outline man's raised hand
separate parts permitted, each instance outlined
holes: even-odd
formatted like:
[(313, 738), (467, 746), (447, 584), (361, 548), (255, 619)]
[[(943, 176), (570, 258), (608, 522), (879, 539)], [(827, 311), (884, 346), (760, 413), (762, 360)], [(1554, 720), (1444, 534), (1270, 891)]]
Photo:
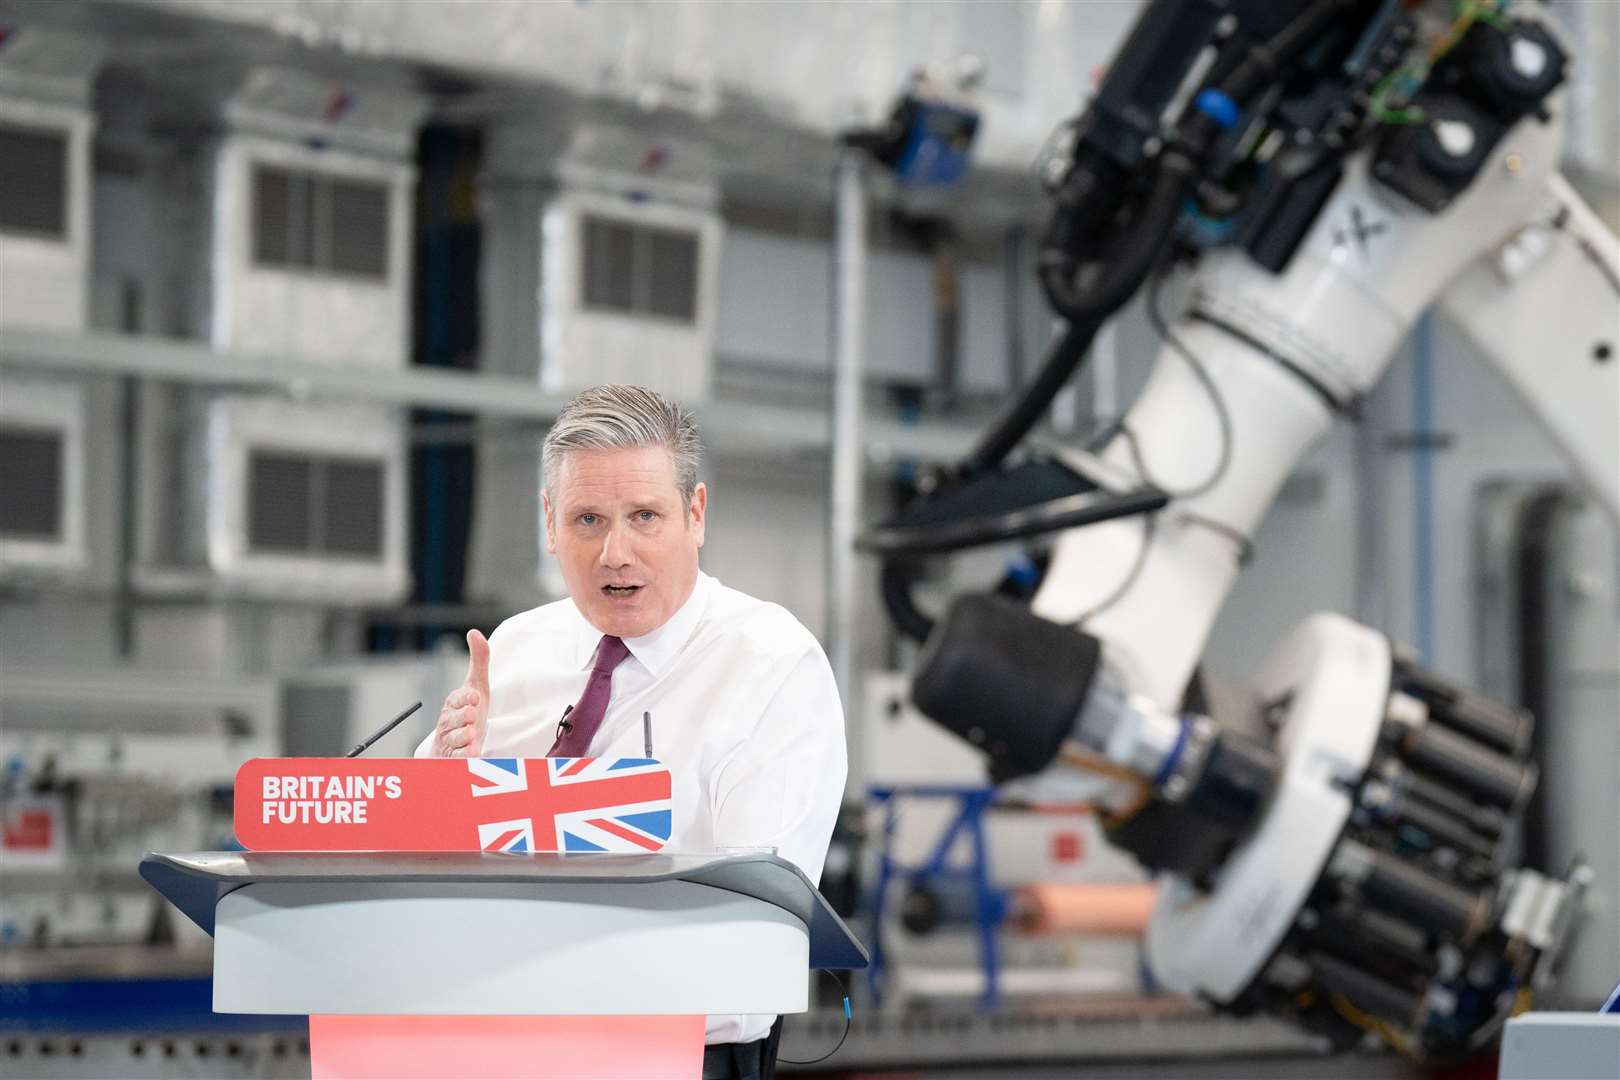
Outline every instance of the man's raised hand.
[(481, 754), (486, 734), (490, 700), (489, 669), (490, 646), (488, 641), (480, 631), (473, 629), (466, 634), (470, 657), (468, 672), (463, 684), (447, 696), (437, 722), (432, 755), (442, 757), (475, 757)]

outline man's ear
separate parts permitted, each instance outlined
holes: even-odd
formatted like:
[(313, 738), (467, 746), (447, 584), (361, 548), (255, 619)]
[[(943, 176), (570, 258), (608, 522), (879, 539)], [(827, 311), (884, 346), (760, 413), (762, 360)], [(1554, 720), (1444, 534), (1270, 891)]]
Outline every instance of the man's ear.
[(541, 491), (546, 548), (547, 552), (551, 554), (556, 554), (555, 525), (553, 509), (548, 493)]
[(706, 485), (700, 482), (695, 489), (688, 509), (689, 523), (695, 534), (696, 546), (700, 548), (704, 545), (707, 498)]

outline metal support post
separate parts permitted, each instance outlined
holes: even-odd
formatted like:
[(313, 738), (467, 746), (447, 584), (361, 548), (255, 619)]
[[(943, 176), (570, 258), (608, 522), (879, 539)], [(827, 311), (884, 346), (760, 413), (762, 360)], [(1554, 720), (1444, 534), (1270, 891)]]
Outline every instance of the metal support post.
[(857, 705), (855, 669), (858, 588), (854, 542), (861, 518), (863, 449), (861, 431), (867, 280), (865, 163), (859, 151), (846, 150), (837, 169), (835, 285), (836, 325), (833, 405), (831, 415), (831, 487), (828, 566), (829, 570), (828, 619), (829, 659), (848, 712)]

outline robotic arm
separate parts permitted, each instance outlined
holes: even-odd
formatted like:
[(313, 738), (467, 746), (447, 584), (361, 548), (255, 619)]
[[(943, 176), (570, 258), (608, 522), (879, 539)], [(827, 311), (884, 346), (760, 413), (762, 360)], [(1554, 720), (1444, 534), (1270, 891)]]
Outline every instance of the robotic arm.
[[(926, 641), (912, 690), (919, 709), (985, 751), (994, 776), (1060, 784), (1082, 775), (1106, 775), (1111, 840), (1169, 877), (1146, 939), (1149, 961), (1161, 981), (1224, 1007), (1272, 1009), (1349, 1037), (1373, 1029), (1416, 1058), (1462, 1055), (1492, 1037), (1523, 993), (1544, 982), (1568, 935), (1584, 880), (1578, 867), (1564, 880), (1511, 864), (1508, 838), (1536, 782), (1527, 717), (1425, 672), (1378, 633), (1331, 614), (1312, 617), (1279, 645), (1253, 688), (1264, 707), (1251, 725), (1217, 720), (1200, 695), (1194, 667), (1254, 530), (1301, 455), (1375, 383), (1421, 313), (1437, 305), (1503, 372), (1560, 439), (1601, 502), (1617, 514), (1617, 244), (1558, 175), (1557, 95), (1566, 53), (1539, 19), (1491, 2), (1414, 5), (1336, 0), (1295, 3), (1158, 0), (1147, 8), (1047, 178), (1057, 204), (1041, 256), (1042, 287), (1069, 327), (1030, 389), (929, 496), (865, 538), (885, 559), (885, 595), (898, 626)], [(1165, 345), (1143, 393), (1096, 456), (1007, 460), (1112, 313), (1146, 283)], [(958, 597), (937, 623), (910, 603), (909, 557), (1048, 531), (1060, 526), (1049, 564), (1029, 605), (983, 594)], [(1158, 313), (1157, 290), (1167, 252), (1197, 260), (1189, 310), (1171, 326)]]

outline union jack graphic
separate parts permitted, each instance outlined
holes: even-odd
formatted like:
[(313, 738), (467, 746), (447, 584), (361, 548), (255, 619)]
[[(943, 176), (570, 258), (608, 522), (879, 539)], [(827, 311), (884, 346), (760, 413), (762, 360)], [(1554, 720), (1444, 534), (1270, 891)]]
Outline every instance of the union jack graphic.
[(509, 758), (468, 759), (468, 765), (473, 777), (471, 794), (475, 797), (521, 792), (527, 789), (525, 759)]
[(529, 812), (529, 816), (478, 824), (479, 846), (484, 851), (525, 852), (537, 851), (642, 853), (660, 851), (672, 833), (670, 773), (661, 763), (651, 759), (550, 758), (530, 777), (523, 759), (468, 759), (474, 797), (495, 796), (491, 809), (498, 813)]
[(517, 853), (528, 853), (534, 850), (533, 824), (531, 819), (526, 818), (478, 825), (479, 845), (483, 851)]

